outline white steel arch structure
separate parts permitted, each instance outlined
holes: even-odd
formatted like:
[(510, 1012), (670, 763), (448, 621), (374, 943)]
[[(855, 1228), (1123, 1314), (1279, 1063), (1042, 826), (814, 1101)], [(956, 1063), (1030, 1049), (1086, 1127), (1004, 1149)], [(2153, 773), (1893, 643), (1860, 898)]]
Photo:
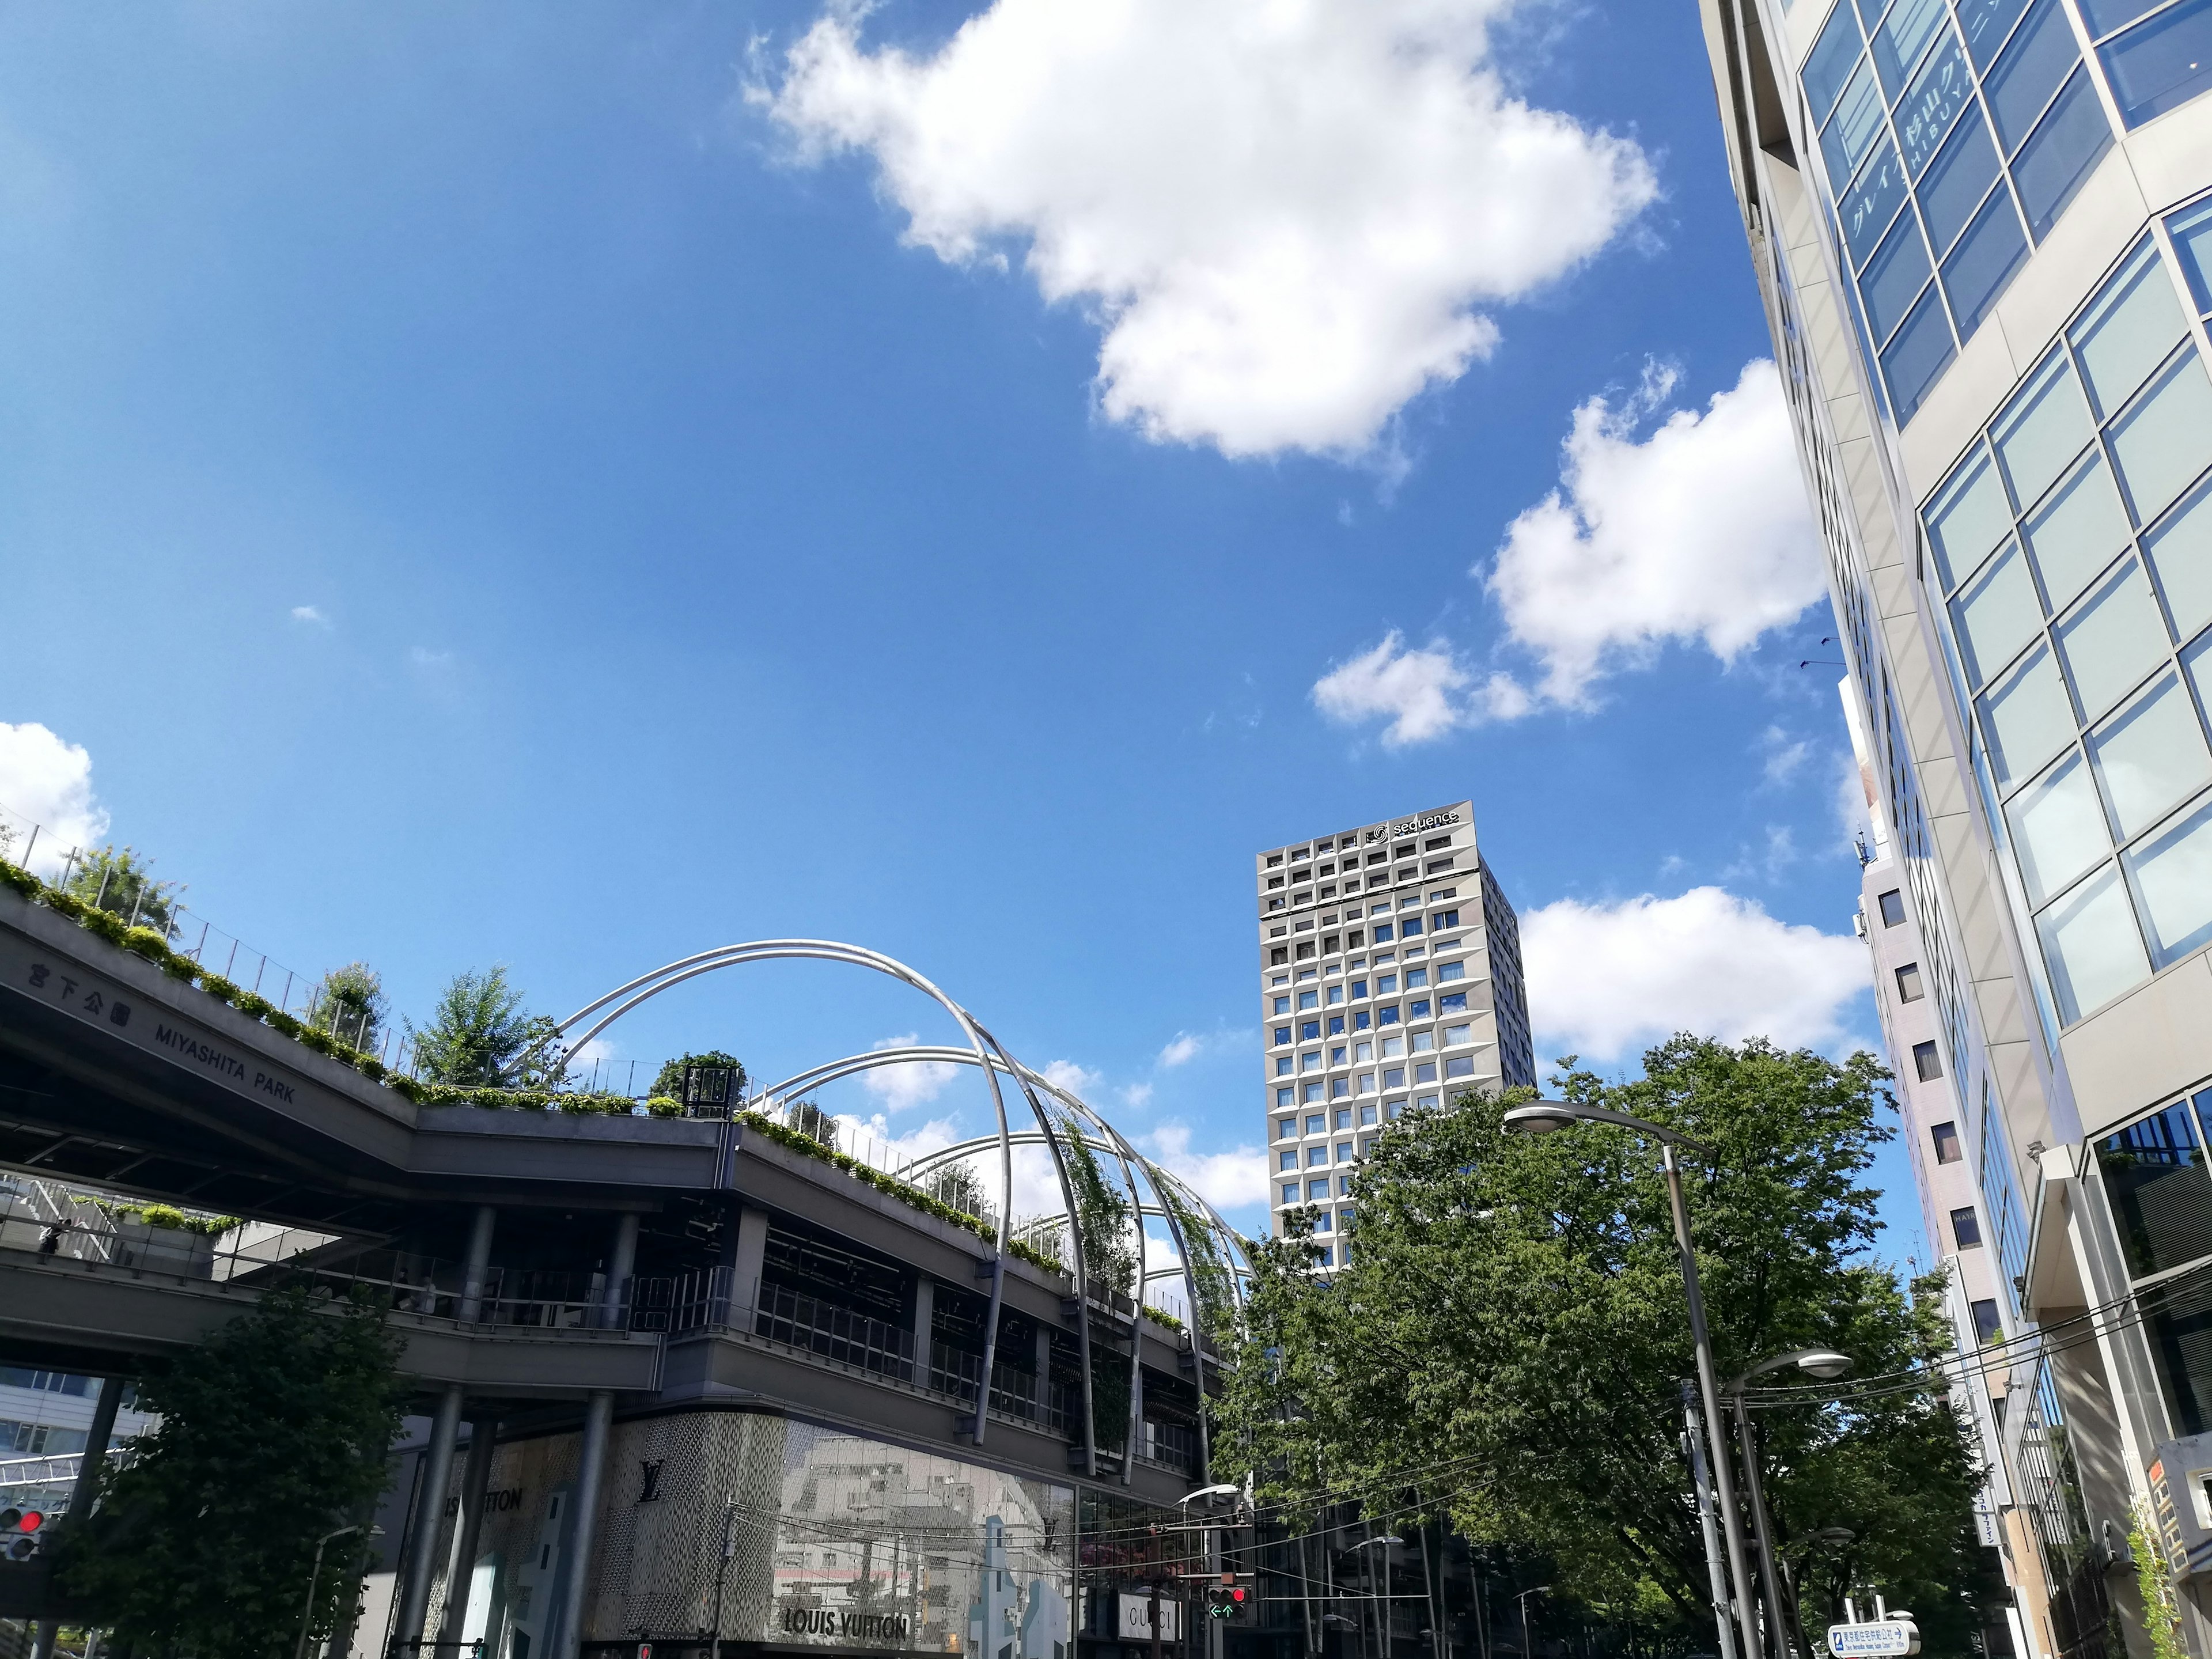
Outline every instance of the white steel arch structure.
[[(574, 1012), (510, 1064), (509, 1073), (548, 1046), (573, 1053), (654, 996), (708, 973), (770, 961), (817, 960), (858, 967), (907, 985), (935, 1001), (958, 1025), (967, 1046), (917, 1046), (853, 1055), (804, 1071), (744, 1103), (755, 1109), (878, 1066), (918, 1062), (962, 1065), (981, 1070), (991, 1093), (997, 1132), (931, 1152), (896, 1172), (906, 1180), (997, 1150), (1000, 1196), (973, 1440), (984, 1443), (1003, 1298), (1004, 1268), (1013, 1213), (1013, 1152), (1016, 1146), (1043, 1146), (1054, 1164), (1077, 1296), (1084, 1468), (1095, 1479), (1098, 1468), (1090, 1334), (1091, 1280), (1080, 1212), (1069, 1172), (1070, 1150), (1088, 1158), (1087, 1130), (1117, 1164), (1135, 1235), (1136, 1277), (1132, 1300), (1130, 1403), (1121, 1480), (1131, 1482), (1142, 1408), (1139, 1322), (1145, 1287), (1152, 1279), (1173, 1275), (1148, 1270), (1146, 1221), (1164, 1220), (1180, 1256), (1201, 1408), (1197, 1414), (1200, 1472), (1209, 1465), (1204, 1401), (1203, 1315), (1220, 1297), (1202, 1295), (1197, 1248), (1202, 1244), (1210, 1267), (1224, 1274), (1231, 1302), (1241, 1302), (1246, 1271), (1241, 1237), (1200, 1195), (1136, 1150), (1106, 1118), (1077, 1095), (1019, 1063), (978, 1019), (917, 970), (880, 952), (836, 940), (780, 939), (735, 944), (677, 960), (632, 980)], [(1014, 1082), (1037, 1127), (1017, 1132), (1012, 1127), (1002, 1079)], [(1139, 1188), (1139, 1176), (1152, 1195), (1148, 1204)]]

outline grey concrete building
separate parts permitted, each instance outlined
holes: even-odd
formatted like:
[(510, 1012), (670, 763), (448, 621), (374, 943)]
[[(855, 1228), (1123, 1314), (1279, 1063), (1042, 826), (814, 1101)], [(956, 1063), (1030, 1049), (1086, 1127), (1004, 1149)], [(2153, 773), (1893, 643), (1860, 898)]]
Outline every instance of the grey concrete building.
[(1267, 1151), (1276, 1230), (1288, 1208), (1314, 1206), (1325, 1267), (1344, 1264), (1353, 1168), (1381, 1127), (1409, 1105), (1434, 1106), (1449, 1094), (1535, 1084), (1534, 1068), (1516, 914), (1477, 848), (1472, 801), (1462, 802), (1261, 851), (1255, 859)]
[(2020, 1644), (2038, 1656), (2148, 1650), (2124, 1536), (2138, 1516), (2152, 1528), (2192, 1649), (2212, 1652), (2203, 1589), (2212, 1526), (2212, 1189), (2198, 1106), (2212, 1101), (2212, 752), (2205, 723), (2212, 644), (2212, 5), (2194, 0), (1699, 0), (1732, 174), (1824, 543), (1855, 709), (1893, 861), (1881, 882), (1909, 918), (1921, 1002), (1886, 991), (1893, 1023), (1926, 1026), (1932, 1069), (1905, 1085), (1918, 1133), (1951, 1123), (1972, 1199), (2002, 1356), (1980, 1359), (2003, 1493), (1998, 1539), (2022, 1602)]

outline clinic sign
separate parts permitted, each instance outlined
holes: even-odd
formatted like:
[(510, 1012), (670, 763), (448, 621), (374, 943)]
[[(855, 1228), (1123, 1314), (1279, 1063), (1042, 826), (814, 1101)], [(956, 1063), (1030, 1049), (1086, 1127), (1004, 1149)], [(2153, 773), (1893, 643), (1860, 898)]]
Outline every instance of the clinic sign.
[(1838, 1659), (1903, 1659), (1920, 1650), (1920, 1639), (1917, 1626), (1910, 1620), (1893, 1618), (1831, 1626), (1827, 1633), (1829, 1651)]

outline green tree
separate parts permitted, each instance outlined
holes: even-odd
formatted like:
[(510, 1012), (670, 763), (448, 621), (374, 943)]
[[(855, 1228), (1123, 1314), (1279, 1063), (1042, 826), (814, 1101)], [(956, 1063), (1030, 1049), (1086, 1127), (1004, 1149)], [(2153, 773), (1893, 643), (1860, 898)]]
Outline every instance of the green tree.
[(1093, 1284), (1125, 1294), (1135, 1294), (1138, 1265), (1129, 1199), (1109, 1179), (1096, 1152), (1078, 1125), (1065, 1125), (1064, 1152), (1079, 1226), (1085, 1268)]
[[(140, 1382), (140, 1401), (161, 1418), (125, 1467), (109, 1466), (89, 1522), (64, 1536), (58, 1571), (69, 1592), (95, 1609), (125, 1648), (221, 1659), (289, 1654), (295, 1640), (317, 1540), (364, 1512), (387, 1484), (389, 1447), (400, 1425), (402, 1395), (394, 1369), (400, 1340), (386, 1328), (383, 1310), (365, 1298), (334, 1304), (298, 1287), (267, 1292), (255, 1307)], [(337, 1552), (327, 1557), (308, 1620), (313, 1635), (328, 1635), (355, 1589)]]
[[(486, 1087), (525, 1081), (505, 1076), (517, 1057), (530, 1043), (549, 1033), (551, 1022), (524, 1014), (525, 994), (510, 983), (504, 964), (496, 964), (486, 973), (467, 971), (456, 975), (441, 994), (428, 1027), (418, 1030), (410, 1021), (408, 1029), (415, 1044), (417, 1074), (428, 1081), (461, 1086)], [(559, 1060), (540, 1055), (540, 1065), (559, 1069)]]
[(325, 972), (313, 994), (311, 1024), (359, 1049), (372, 1052), (381, 1043), (388, 1015), (388, 1005), (380, 975), (364, 962), (356, 961)]
[(112, 845), (84, 854), (72, 864), (63, 890), (84, 903), (130, 921), (135, 915), (137, 924), (170, 938), (176, 930), (175, 912), (181, 887), (179, 884), (156, 881), (151, 874), (152, 860), (126, 845), (119, 849)]
[(997, 1206), (988, 1199), (982, 1177), (970, 1163), (957, 1162), (941, 1166), (923, 1179), (921, 1188), (932, 1197), (961, 1212), (988, 1222), (996, 1218)]
[(801, 1100), (790, 1103), (787, 1109), (787, 1123), (792, 1129), (834, 1151), (838, 1146), (838, 1127), (834, 1117), (814, 1102)]
[(716, 1049), (700, 1053), (687, 1053), (662, 1063), (648, 1094), (682, 1100), (685, 1067), (691, 1066), (724, 1067), (732, 1071), (730, 1087), (732, 1103), (743, 1098), (747, 1076), (744, 1065), (734, 1056)]
[[(1679, 1382), (1693, 1367), (1666, 1192), (1651, 1150), (1629, 1131), (1589, 1125), (1543, 1139), (1504, 1133), (1502, 1101), (1470, 1096), (1394, 1125), (1358, 1176), (1350, 1265), (1320, 1279), (1312, 1240), (1293, 1237), (1260, 1246), (1240, 1364), (1224, 1403), (1218, 1479), (1256, 1467), (1279, 1492), (1413, 1492), (1474, 1541), (1547, 1559), (1559, 1588), (1626, 1623), (1711, 1639), (1704, 1552), (1681, 1452)], [(1716, 1150), (1717, 1171), (1690, 1177), (1688, 1198), (1717, 1356), (1723, 1379), (1785, 1350), (1828, 1345), (1853, 1356), (1863, 1377), (1923, 1365), (1948, 1344), (1932, 1284), (1917, 1300), (1869, 1254), (1878, 1194), (1861, 1180), (1889, 1130), (1876, 1116), (1885, 1073), (1863, 1053), (1838, 1066), (1813, 1053), (1680, 1036), (1646, 1054), (1643, 1077), (1618, 1084), (1571, 1068), (1553, 1083), (1566, 1097), (1674, 1125)], [(1763, 1408), (1764, 1474), (1784, 1547), (1829, 1526), (1856, 1535), (1846, 1554), (1823, 1558), (1806, 1600), (1810, 1624), (1850, 1582), (1876, 1584), (1920, 1614), (1929, 1652), (1969, 1652), (1973, 1615), (1956, 1597), (1976, 1567), (1969, 1520), (1978, 1461), (1939, 1393), (1841, 1391), (1838, 1401)]]

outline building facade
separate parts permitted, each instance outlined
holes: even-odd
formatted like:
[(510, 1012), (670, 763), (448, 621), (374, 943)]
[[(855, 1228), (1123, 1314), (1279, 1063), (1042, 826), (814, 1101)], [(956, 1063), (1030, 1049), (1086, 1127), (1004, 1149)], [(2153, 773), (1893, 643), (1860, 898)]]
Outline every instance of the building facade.
[(1276, 1231), (1288, 1209), (1310, 1206), (1325, 1267), (1346, 1262), (1352, 1171), (1381, 1127), (1410, 1105), (1434, 1107), (1450, 1094), (1534, 1085), (1535, 1075), (1515, 911), (1477, 849), (1471, 800), (1261, 851), (1255, 862), (1268, 1151)]
[(2148, 1652), (2126, 1536), (2140, 1522), (2172, 1578), (2185, 1639), (2212, 1653), (2202, 1543), (2212, 1531), (2212, 1194), (2197, 1101), (2212, 1070), (2212, 750), (2205, 719), (2212, 683), (2212, 3), (2185, 0), (1699, 0), (1731, 168), (1824, 549), (1849, 672), (1846, 689), (1887, 846), (1869, 873), (1868, 924), (1917, 1152), (1928, 1142), (1931, 1235), (1955, 1267), (1963, 1358), (1996, 1468), (1991, 1492), (2026, 1655)]

